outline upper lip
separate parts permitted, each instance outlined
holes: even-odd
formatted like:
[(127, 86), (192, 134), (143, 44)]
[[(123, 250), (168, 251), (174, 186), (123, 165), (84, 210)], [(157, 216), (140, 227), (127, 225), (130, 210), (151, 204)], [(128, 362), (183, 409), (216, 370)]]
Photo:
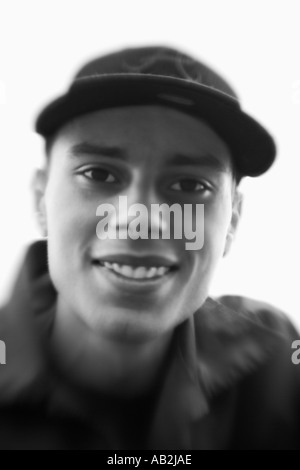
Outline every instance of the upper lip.
[(174, 268), (178, 267), (179, 263), (175, 260), (168, 257), (161, 256), (157, 255), (149, 255), (139, 256), (127, 254), (114, 254), (110, 255), (107, 255), (99, 257), (93, 257), (93, 261), (115, 263), (123, 265), (136, 266), (136, 267), (140, 266), (147, 267), (161, 267), (166, 266), (164, 267)]

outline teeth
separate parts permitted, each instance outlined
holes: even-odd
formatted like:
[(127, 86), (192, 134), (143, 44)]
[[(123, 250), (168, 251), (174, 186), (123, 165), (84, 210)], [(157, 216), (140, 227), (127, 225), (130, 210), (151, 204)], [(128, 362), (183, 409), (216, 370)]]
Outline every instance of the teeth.
[(147, 278), (151, 278), (158, 274), (158, 268), (154, 267), (152, 267), (147, 271), (146, 276)]
[(169, 267), (152, 267), (148, 268), (144, 267), (134, 267), (127, 265), (122, 265), (115, 263), (104, 262), (103, 265), (107, 268), (112, 270), (126, 277), (136, 279), (147, 279), (159, 276), (163, 276), (169, 271)]
[(168, 270), (169, 272), (169, 268), (163, 267), (161, 267), (157, 269), (157, 274), (161, 276), (164, 275)]
[[(147, 269), (144, 267), (139, 267), (133, 270), (130, 266), (129, 271), (130, 271), (128, 277), (131, 277), (131, 273), (132, 273), (134, 278), (137, 279), (142, 279), (147, 277)], [(127, 267), (128, 269), (128, 266)]]

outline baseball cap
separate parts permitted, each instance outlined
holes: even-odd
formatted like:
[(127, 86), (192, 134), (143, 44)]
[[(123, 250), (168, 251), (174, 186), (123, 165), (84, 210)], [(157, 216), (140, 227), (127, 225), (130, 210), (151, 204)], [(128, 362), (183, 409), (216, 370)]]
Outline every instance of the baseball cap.
[(46, 106), (36, 118), (35, 130), (46, 139), (52, 136), (62, 126), (72, 119), (84, 114), (107, 108), (134, 105), (158, 104), (175, 108), (199, 118), (203, 120), (215, 130), (230, 148), (236, 168), (241, 176), (258, 176), (267, 171), (275, 160), (276, 147), (273, 139), (264, 127), (242, 110), (238, 96), (229, 84), (217, 73), (205, 64), (186, 54), (173, 48), (156, 46), (124, 49), (92, 60), (82, 67), (75, 76), (67, 92)]

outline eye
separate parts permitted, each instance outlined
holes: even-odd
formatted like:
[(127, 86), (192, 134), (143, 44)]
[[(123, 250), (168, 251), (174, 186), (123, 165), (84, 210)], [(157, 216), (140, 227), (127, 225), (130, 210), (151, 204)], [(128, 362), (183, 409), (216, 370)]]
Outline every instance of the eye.
[(192, 192), (204, 192), (204, 191), (209, 189), (208, 186), (201, 182), (197, 180), (193, 179), (183, 179), (171, 185), (171, 189), (175, 191)]
[(85, 171), (82, 173), (86, 178), (95, 182), (110, 183), (118, 182), (117, 181), (117, 179), (108, 171), (104, 169), (93, 168)]

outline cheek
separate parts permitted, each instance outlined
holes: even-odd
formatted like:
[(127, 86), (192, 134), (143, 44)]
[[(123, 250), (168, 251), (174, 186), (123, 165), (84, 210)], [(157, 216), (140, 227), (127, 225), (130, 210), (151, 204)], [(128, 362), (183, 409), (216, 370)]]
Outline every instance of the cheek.
[(194, 254), (196, 262), (198, 275), (201, 270), (201, 275), (210, 278), (212, 275), (218, 263), (223, 256), (225, 248), (227, 234), (230, 226), (231, 214), (231, 198), (223, 196), (218, 198), (211, 203), (205, 204), (204, 211), (204, 227), (202, 226), (204, 230), (204, 243), (202, 248)]
[[(73, 269), (82, 257), (77, 255), (82, 255), (96, 236), (96, 231), (97, 219), (96, 215), (97, 203), (93, 198), (83, 197), (80, 192), (65, 180), (63, 184), (56, 183), (49, 186), (46, 196), (46, 205), (48, 232), (49, 264), (64, 265), (66, 271), (68, 266)], [(68, 258), (68, 263), (64, 262)]]
[(192, 311), (194, 311), (201, 306), (209, 294), (211, 282), (219, 262), (223, 256), (227, 232), (230, 224), (231, 216), (231, 198), (221, 198), (211, 204), (206, 204), (204, 210), (204, 244), (201, 250), (185, 250), (185, 262), (183, 270), (181, 289), (182, 294), (177, 303), (178, 309), (183, 312), (181, 316), (186, 317)]
[(227, 197), (218, 198), (211, 206), (206, 207), (205, 220), (205, 225), (204, 230), (205, 234), (204, 247), (204, 251), (208, 252), (212, 258), (212, 262), (216, 263), (223, 257), (228, 231), (230, 227), (230, 223), (232, 214), (231, 199), (230, 195)]

